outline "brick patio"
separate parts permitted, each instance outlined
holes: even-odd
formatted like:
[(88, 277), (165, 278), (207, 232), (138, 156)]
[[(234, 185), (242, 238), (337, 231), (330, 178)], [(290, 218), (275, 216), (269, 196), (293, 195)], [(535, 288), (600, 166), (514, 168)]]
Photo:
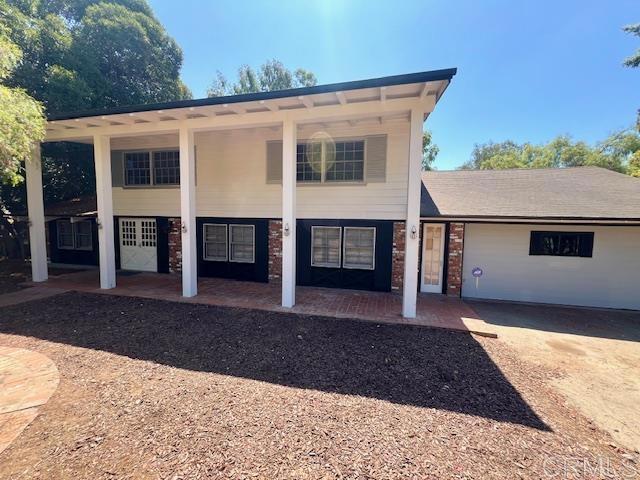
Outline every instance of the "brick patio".
[(119, 272), (117, 276), (117, 287), (109, 290), (100, 289), (97, 269), (78, 272), (52, 277), (46, 282), (36, 285), (67, 290), (116, 295), (131, 296), (163, 300), (275, 311), (292, 311), (296, 313), (343, 318), (352, 318), (384, 323), (407, 324), (466, 331), (492, 337), (496, 336), (492, 328), (479, 318), (472, 308), (461, 299), (431, 294), (418, 294), (417, 319), (407, 320), (401, 316), (402, 296), (394, 293), (297, 286), (296, 291), (296, 306), (292, 309), (284, 309), (281, 305), (281, 288), (278, 282), (266, 283), (246, 282), (214, 278), (198, 278), (198, 296), (191, 298), (181, 297), (181, 279), (179, 275), (148, 273), (129, 273)]

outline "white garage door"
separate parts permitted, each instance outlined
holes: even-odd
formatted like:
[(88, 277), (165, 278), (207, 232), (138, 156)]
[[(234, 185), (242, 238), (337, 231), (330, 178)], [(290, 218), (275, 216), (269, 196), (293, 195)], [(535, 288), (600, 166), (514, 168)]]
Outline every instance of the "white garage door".
[[(574, 226), (475, 224), (466, 224), (464, 242), (462, 295), (468, 297), (615, 308), (640, 309), (640, 227)], [(593, 248), (591, 257), (547, 255), (530, 255), (531, 231), (574, 232), (593, 232)], [(482, 275), (475, 279), (471, 272), (477, 267), (482, 270)]]

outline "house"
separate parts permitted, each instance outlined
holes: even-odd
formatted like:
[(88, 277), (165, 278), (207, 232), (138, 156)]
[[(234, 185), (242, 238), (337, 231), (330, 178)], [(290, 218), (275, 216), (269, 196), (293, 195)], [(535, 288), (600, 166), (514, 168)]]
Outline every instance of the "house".
[[(69, 141), (92, 144), (96, 169), (97, 213), (96, 219), (101, 289), (116, 286), (116, 269), (181, 274), (183, 296), (197, 296), (199, 276), (281, 283), (283, 308), (295, 305), (295, 285), (401, 292), (404, 317), (415, 318), (418, 291), (491, 298), (496, 290), (485, 290), (496, 277), (495, 264), (485, 262), (477, 229), (506, 221), (489, 215), (507, 207), (486, 208), (486, 223), (475, 220), (480, 213), (465, 209), (467, 205), (479, 207), (464, 182), (466, 173), (433, 172), (421, 176), (422, 138), (423, 124), (441, 98), (457, 70), (448, 69), (305, 88), (83, 112), (48, 119), (46, 142)], [(47, 280), (47, 264), (39, 149), (27, 166), (27, 187), (34, 281)], [(538, 224), (545, 218), (523, 210), (518, 219)], [(467, 268), (486, 271), (474, 281), (467, 278)], [(593, 239), (594, 253), (601, 247), (598, 231)], [(521, 296), (523, 300), (547, 301), (551, 298)], [(457, 209), (449, 202), (458, 198), (465, 208)], [(488, 178), (481, 187), (491, 190), (492, 179)], [(634, 227), (628, 227), (629, 235), (637, 235)], [(574, 241), (562, 236), (560, 242)]]

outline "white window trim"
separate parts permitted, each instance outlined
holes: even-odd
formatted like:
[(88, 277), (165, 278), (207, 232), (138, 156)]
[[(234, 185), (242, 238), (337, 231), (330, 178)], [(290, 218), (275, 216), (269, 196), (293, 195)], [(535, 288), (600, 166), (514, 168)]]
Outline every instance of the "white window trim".
[[(343, 242), (342, 233), (342, 227), (338, 226), (326, 225), (317, 225), (311, 227), (311, 233), (310, 258), (312, 267), (325, 268), (341, 268), (342, 262), (342, 246)], [(337, 229), (339, 232), (339, 238), (340, 244), (338, 250), (338, 256), (339, 256), (337, 265), (322, 264), (318, 264), (314, 263), (313, 249), (314, 247), (314, 235), (315, 229), (319, 229)]]
[[(228, 254), (229, 262), (238, 263), (255, 263), (255, 252), (256, 248), (255, 235), (255, 225), (251, 224), (229, 224), (228, 235)], [(232, 257), (232, 236), (231, 231), (233, 227), (250, 227), (252, 232), (252, 257), (251, 261), (245, 260), (234, 260)]]
[[(57, 219), (56, 222), (56, 228), (57, 236), (56, 240), (58, 250), (66, 250), (89, 251), (93, 251), (93, 229), (90, 220), (80, 220), (76, 222), (71, 221), (71, 219)], [(90, 226), (89, 231), (89, 237), (91, 244), (87, 247), (78, 247), (76, 243), (76, 225), (83, 222), (87, 222)], [(70, 226), (71, 230), (72, 244), (71, 246), (60, 246), (60, 229), (58, 225), (62, 222), (68, 222)]]
[[(228, 260), (229, 243), (228, 230), (228, 224), (206, 223), (202, 224), (203, 229), (202, 232), (203, 236), (202, 238), (203, 244), (202, 249), (203, 261), (222, 262), (227, 262)], [(210, 226), (225, 227), (225, 259), (217, 258), (208, 258), (206, 255), (206, 226)]]
[(371, 268), (367, 268), (360, 266), (353, 266), (347, 265), (346, 260), (346, 242), (343, 238), (343, 263), (342, 265), (344, 269), (365, 270), (370, 271), (375, 270), (376, 248), (376, 243), (377, 227), (366, 227), (344, 226), (344, 236), (346, 240), (346, 232), (348, 230), (373, 230), (373, 251), (372, 266)]
[[(358, 137), (348, 138), (333, 139), (333, 143), (358, 142), (363, 142), (363, 176), (362, 180), (326, 180), (326, 148), (327, 140), (312, 141), (311, 143), (321, 143), (321, 177), (319, 181), (303, 180), (296, 181), (297, 184), (302, 185), (356, 185), (366, 185), (367, 173), (367, 137)], [(299, 141), (297, 145), (306, 144), (310, 141), (308, 140)]]
[[(179, 155), (179, 147), (168, 147), (166, 148), (145, 149), (133, 150), (126, 150), (122, 152), (122, 168), (123, 172), (122, 183), (123, 188), (129, 188), (133, 189), (140, 188), (156, 188), (160, 189), (165, 188), (179, 188), (180, 183), (170, 184), (155, 184), (155, 170), (154, 153), (163, 152), (173, 152), (177, 151)], [(150, 169), (150, 183), (146, 184), (128, 184), (127, 181), (126, 154), (147, 153), (149, 154)]]

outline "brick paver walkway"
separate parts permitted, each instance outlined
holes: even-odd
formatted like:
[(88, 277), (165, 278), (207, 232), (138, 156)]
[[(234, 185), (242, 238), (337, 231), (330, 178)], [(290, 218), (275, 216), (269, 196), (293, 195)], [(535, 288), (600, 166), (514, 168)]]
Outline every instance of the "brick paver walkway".
[(276, 283), (246, 282), (213, 278), (198, 278), (198, 296), (191, 298), (181, 297), (181, 278), (176, 275), (149, 273), (118, 275), (116, 288), (103, 291), (99, 287), (98, 272), (93, 270), (58, 276), (40, 285), (61, 289), (97, 293), (130, 296), (182, 302), (288, 312), (344, 318), (352, 318), (383, 323), (409, 324), (466, 331), (492, 337), (496, 336), (492, 327), (479, 318), (473, 309), (462, 300), (441, 295), (418, 294), (417, 318), (408, 320), (401, 317), (402, 303), (401, 295), (385, 292), (376, 292), (310, 287), (296, 287), (296, 306), (292, 309), (284, 309), (281, 305), (281, 286)]
[(38, 414), (38, 408), (45, 404), (56, 390), (59, 380), (59, 373), (54, 363), (47, 357), (34, 351), (9, 347), (0, 347), (0, 453), (8, 447), (11, 443)]
[(50, 285), (43, 286), (45, 285), (34, 284), (34, 286), (13, 292), (7, 293), (0, 295), (0, 307), (10, 306), (34, 300), (37, 300), (54, 296), (65, 292), (69, 290), (54, 287)]

